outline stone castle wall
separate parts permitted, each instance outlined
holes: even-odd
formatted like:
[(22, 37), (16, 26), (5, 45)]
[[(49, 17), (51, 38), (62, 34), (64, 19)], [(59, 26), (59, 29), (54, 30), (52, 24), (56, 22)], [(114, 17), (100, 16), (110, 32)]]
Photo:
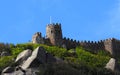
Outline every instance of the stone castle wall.
[(62, 40), (62, 47), (67, 48), (65, 49), (70, 49), (75, 48), (80, 45), (79, 41), (74, 40), (69, 38), (64, 37)]
[(82, 46), (84, 48), (88, 49), (88, 50), (96, 52), (100, 50), (105, 50), (104, 47), (105, 49), (103, 40), (101, 40), (99, 41), (95, 42), (97, 41), (82, 41), (80, 42), (80, 46)]
[(67, 49), (77, 48), (75, 47), (80, 46), (81, 46), (86, 49), (92, 51), (96, 52), (100, 50), (105, 50), (111, 53), (111, 55), (116, 56), (120, 56), (120, 40), (118, 40), (114, 38), (106, 39), (107, 40), (93, 41), (78, 41), (68, 38), (64, 37), (63, 39), (62, 34), (61, 24), (55, 23), (57, 24), (48, 24), (46, 28), (46, 37), (42, 37), (41, 33), (39, 32), (35, 33), (32, 39), (32, 42), (35, 43), (43, 44), (52, 45), (63, 47)]

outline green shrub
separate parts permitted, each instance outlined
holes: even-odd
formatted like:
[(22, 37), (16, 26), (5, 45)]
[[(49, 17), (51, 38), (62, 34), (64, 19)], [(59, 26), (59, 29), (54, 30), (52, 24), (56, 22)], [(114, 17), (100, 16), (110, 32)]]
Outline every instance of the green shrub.
[(17, 55), (22, 51), (28, 49), (34, 50), (35, 49), (40, 46), (44, 47), (47, 52), (50, 53), (55, 56), (62, 58), (66, 56), (67, 50), (64, 48), (60, 48), (56, 46), (49, 46), (42, 44), (37, 44), (27, 43), (25, 44), (18, 44), (13, 48), (12, 46), (11, 50), (13, 55)]
[(34, 44), (28, 43), (24, 44), (17, 44), (16, 47), (18, 48), (22, 48), (24, 50), (29, 49), (33, 50), (33, 48)]
[(14, 56), (3, 56), (5, 57), (0, 57), (0, 72), (6, 67), (12, 64), (13, 62)]
[(77, 46), (76, 51), (78, 58), (79, 61), (83, 61), (84, 62), (88, 65), (92, 67), (104, 67), (109, 60), (111, 58), (109, 56), (105, 54), (105, 56), (102, 52), (102, 54), (98, 53), (100, 54), (92, 54), (92, 53), (87, 51), (84, 49), (80, 47), (78, 47)]
[(72, 57), (66, 57), (63, 59), (69, 63), (75, 63), (75, 64), (79, 63), (78, 58)]
[(18, 48), (11, 48), (11, 51), (13, 56), (16, 56), (25, 49), (21, 48), (17, 47)]
[(51, 46), (47, 47), (46, 48), (47, 52), (53, 54), (53, 55), (58, 57), (63, 58), (66, 56), (67, 50), (63, 48), (61, 48), (54, 46), (49, 47)]

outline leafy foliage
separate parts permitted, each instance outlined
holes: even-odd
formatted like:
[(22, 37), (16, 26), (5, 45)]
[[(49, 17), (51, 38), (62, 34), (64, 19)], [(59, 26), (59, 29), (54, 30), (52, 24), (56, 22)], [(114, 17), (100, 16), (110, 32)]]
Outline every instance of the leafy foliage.
[(2, 70), (3, 69), (8, 66), (12, 64), (13, 62), (14, 56), (3, 56), (5, 57), (1, 57), (0, 60), (0, 73)]
[(111, 58), (104, 52), (100, 52), (97, 54), (93, 54), (84, 50), (82, 47), (78, 47), (77, 46), (76, 51), (78, 57), (78, 61), (82, 61), (86, 63), (88, 65), (92, 67), (104, 67), (109, 60)]
[(44, 47), (47, 52), (50, 53), (55, 56), (63, 58), (61, 57), (64, 57), (67, 51), (65, 48), (60, 48), (56, 46), (49, 46), (42, 44), (33, 44), (29, 43), (27, 44), (17, 44), (15, 48), (12, 49), (12, 53), (16, 55), (20, 53), (22, 50), (29, 49), (33, 50), (39, 46), (40, 46)]
[(8, 44), (0, 43), (0, 52), (1, 54), (4, 50), (5, 51), (10, 53), (10, 45), (7, 43)]

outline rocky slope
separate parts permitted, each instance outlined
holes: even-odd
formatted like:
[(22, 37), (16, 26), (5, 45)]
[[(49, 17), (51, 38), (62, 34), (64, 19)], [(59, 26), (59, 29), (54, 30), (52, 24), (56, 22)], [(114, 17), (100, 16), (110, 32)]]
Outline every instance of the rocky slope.
[(33, 51), (28, 49), (26, 50), (25, 50), (18, 55), (16, 59), (14, 64), (18, 64), (13, 67), (11, 66), (6, 67), (2, 72), (2, 75), (36, 75), (37, 71), (38, 72), (40, 71), (38, 69), (40, 64), (51, 63), (55, 63), (57, 61), (56, 58), (55, 58), (50, 54), (45, 51), (43, 47), (39, 47), (37, 48), (32, 52)]
[(9, 50), (12, 52), (8, 54), (7, 51), (2, 57), (1, 55), (0, 64), (0, 70), (2, 70), (2, 71), (1, 75), (120, 75), (119, 72), (119, 60), (111, 57), (109, 54), (103, 51), (96, 53), (92, 53), (80, 47), (78, 47), (75, 49), (67, 50), (63, 48), (60, 48), (56, 46), (51, 46), (36, 44), (18, 44), (15, 46), (10, 46)]

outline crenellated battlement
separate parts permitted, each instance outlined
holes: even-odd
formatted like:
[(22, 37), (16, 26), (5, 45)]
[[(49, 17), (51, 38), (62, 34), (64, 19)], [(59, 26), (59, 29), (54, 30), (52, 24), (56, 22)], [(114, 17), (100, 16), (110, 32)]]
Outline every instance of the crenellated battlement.
[(78, 43), (80, 42), (73, 39), (64, 37), (63, 40), (63, 41), (67, 41), (77, 43)]
[(120, 40), (114, 39), (116, 38), (111, 38), (103, 40), (95, 41), (88, 41), (84, 40), (84, 41), (75, 40), (70, 38), (62, 37), (62, 33), (61, 24), (59, 23), (51, 23), (53, 24), (48, 24), (46, 28), (46, 37), (42, 37), (41, 32), (39, 32), (35, 33), (32, 39), (32, 42), (35, 43), (39, 43), (51, 45), (54, 45), (62, 47), (69, 49), (76, 48), (77, 46), (81, 46), (86, 49), (91, 51), (96, 52), (100, 50), (105, 50), (111, 53), (111, 55), (116, 56), (120, 56)]
[(98, 41), (82, 41), (81, 40), (80, 45), (85, 48), (91, 50), (89, 51), (94, 51), (95, 52), (100, 50), (104, 50), (104, 44), (102, 40)]
[(75, 47), (80, 45), (79, 41), (74, 40), (69, 38), (64, 37), (62, 40), (62, 44), (66, 46), (67, 49), (77, 48)]
[(51, 24), (47, 24), (47, 27), (57, 29), (61, 28), (61, 24), (59, 23), (53, 23)]

